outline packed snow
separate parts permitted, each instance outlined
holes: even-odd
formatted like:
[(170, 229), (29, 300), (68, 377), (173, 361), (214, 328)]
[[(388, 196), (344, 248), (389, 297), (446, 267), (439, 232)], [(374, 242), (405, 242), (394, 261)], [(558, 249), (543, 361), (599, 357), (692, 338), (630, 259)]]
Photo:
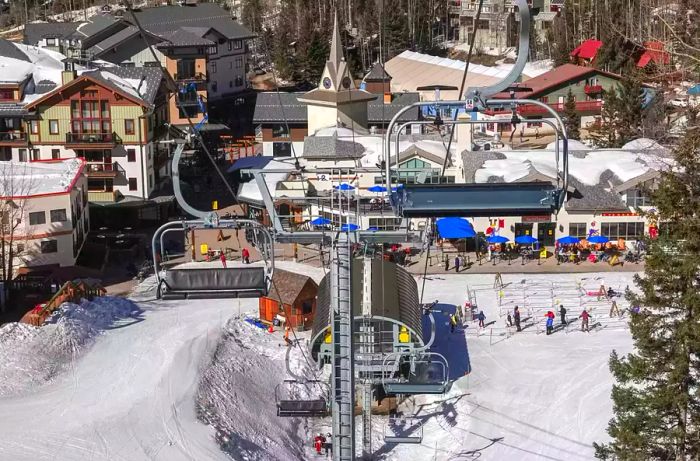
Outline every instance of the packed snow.
[[(284, 378), (284, 348), (280, 332), (270, 334), (242, 320), (246, 314), (257, 314), (257, 299), (164, 301), (154, 300), (152, 278), (140, 285), (129, 300), (107, 298), (88, 304), (64, 307), (51, 324), (38, 329), (17, 324), (0, 329), (0, 368), (5, 396), (0, 396), (0, 459), (43, 461), (52, 459), (205, 460), (230, 459), (221, 448), (238, 460), (312, 459), (311, 440), (314, 432), (328, 432), (330, 418), (315, 420), (280, 419), (275, 416), (274, 386)], [(592, 442), (606, 440), (605, 426), (613, 411), (609, 395), (613, 381), (606, 364), (611, 350), (627, 353), (632, 347), (622, 300), (623, 318), (608, 316), (609, 302), (587, 294), (605, 284), (620, 292), (632, 283), (632, 273), (504, 275), (505, 288), (493, 288), (493, 275), (438, 275), (427, 278), (424, 301), (438, 300), (438, 335), (434, 349), (448, 355), (454, 384), (445, 396), (420, 396), (407, 400), (400, 409), (423, 427), (424, 437), (421, 445), (397, 446), (382, 443), (387, 417), (373, 416), (373, 446), (377, 460), (463, 459), (497, 460), (592, 459)], [(450, 334), (446, 314), (465, 302), (467, 286), (475, 291), (479, 309), (485, 311), (487, 327), (479, 330), (472, 321)], [(31, 389), (24, 385), (28, 375), (7, 374), (29, 350), (63, 365), (48, 377), (42, 371), (31, 377)], [(571, 324), (549, 336), (542, 333), (542, 313), (559, 303), (568, 305)], [(524, 332), (518, 333), (505, 327), (505, 313), (522, 301)], [(58, 330), (62, 318), (69, 338), (80, 338), (77, 355), (61, 341), (47, 341), (50, 330)], [(593, 311), (592, 332), (580, 332), (577, 316), (583, 306)], [(323, 270), (281, 261), (277, 266), (321, 277)], [(299, 372), (306, 366), (299, 350), (293, 349), (292, 364)], [(39, 430), (42, 437), (27, 437)]]
[[(252, 180), (241, 185), (238, 191), (237, 197), (260, 202), (263, 200), (262, 195), (256, 181)], [(263, 176), (269, 192), (274, 195), (279, 183), (287, 180), (289, 173), (265, 173)], [(273, 160), (266, 165), (262, 170), (282, 170), (290, 172), (294, 170), (294, 165), (277, 160)]]

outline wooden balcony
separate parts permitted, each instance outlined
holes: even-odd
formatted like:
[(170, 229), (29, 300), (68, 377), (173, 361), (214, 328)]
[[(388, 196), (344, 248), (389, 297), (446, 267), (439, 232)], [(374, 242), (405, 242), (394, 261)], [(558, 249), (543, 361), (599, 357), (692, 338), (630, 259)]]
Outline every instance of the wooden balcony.
[(121, 198), (121, 194), (117, 191), (88, 191), (88, 202), (100, 202), (113, 203), (117, 202)]
[(588, 95), (595, 95), (603, 93), (603, 89), (602, 85), (585, 85), (584, 90), (584, 92)]
[(179, 74), (175, 73), (173, 77), (177, 82), (207, 82), (207, 77), (204, 73), (185, 74)]
[(86, 167), (87, 176), (90, 178), (116, 178), (120, 171), (119, 165), (115, 162), (111, 163), (96, 162), (92, 162), (88, 160)]
[[(593, 100), (589, 101), (579, 101), (575, 103), (577, 112), (582, 113), (599, 113), (602, 107), (602, 100)], [(517, 110), (518, 114), (525, 116), (538, 115), (546, 116), (550, 113), (540, 106), (532, 104), (518, 106)], [(484, 111), (488, 115), (501, 115), (510, 113), (509, 107)], [(547, 105), (559, 113), (565, 111), (565, 103), (556, 103)], [(508, 105), (507, 100), (504, 100), (504, 105)]]
[(27, 146), (27, 133), (22, 131), (8, 131), (6, 132), (0, 132), (0, 146)]
[(66, 147), (100, 148), (111, 148), (120, 143), (121, 142), (118, 136), (114, 132), (110, 133), (76, 133), (70, 132), (66, 134)]

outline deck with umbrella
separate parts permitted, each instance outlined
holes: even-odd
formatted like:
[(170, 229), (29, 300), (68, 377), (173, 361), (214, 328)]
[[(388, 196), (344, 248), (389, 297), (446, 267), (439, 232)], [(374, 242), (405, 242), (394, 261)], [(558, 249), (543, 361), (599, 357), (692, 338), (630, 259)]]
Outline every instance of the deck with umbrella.
[(514, 238), (515, 243), (519, 244), (530, 245), (535, 243), (539, 240), (538, 239), (533, 237), (534, 236), (526, 235), (521, 235)]

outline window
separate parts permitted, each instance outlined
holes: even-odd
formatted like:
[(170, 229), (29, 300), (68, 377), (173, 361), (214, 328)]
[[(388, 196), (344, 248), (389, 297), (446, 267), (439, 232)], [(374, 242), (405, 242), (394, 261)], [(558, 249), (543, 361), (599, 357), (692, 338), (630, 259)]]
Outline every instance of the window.
[(649, 195), (645, 190), (637, 188), (626, 191), (628, 192), (626, 194), (627, 199), (626, 201), (628, 206), (635, 207), (648, 206), (652, 206), (653, 204)]
[(124, 120), (125, 128), (125, 134), (128, 135), (134, 135), (135, 133), (135, 129), (134, 120), (132, 119), (126, 119)]
[(22, 162), (27, 162), (28, 160), (27, 153), (27, 149), (22, 148), (18, 150), (19, 161)]
[(233, 69), (233, 62), (231, 61), (229, 61), (229, 69)]
[(635, 240), (641, 238), (644, 234), (644, 223), (640, 222), (613, 222), (611, 223), (601, 223), (601, 234), (608, 237), (609, 239), (614, 240), (621, 238), (627, 240)]
[(51, 149), (51, 158), (55, 160), (56, 159), (60, 159), (60, 149)]
[(137, 178), (130, 178), (128, 179), (129, 189), (131, 191), (135, 191), (138, 189), (138, 185)]
[(58, 120), (49, 120), (49, 132), (52, 136), (53, 135), (59, 134), (59, 124)]
[(291, 143), (287, 142), (273, 142), (273, 157), (291, 157)]
[(535, 127), (542, 127), (542, 122), (527, 122), (527, 126), (528, 128)]
[(10, 89), (0, 89), (0, 100), (14, 100), (14, 90)]
[(56, 253), (57, 251), (57, 240), (44, 240), (46, 241), (41, 241), (41, 253)]
[(39, 124), (38, 120), (32, 120), (29, 122), (30, 128), (31, 135), (32, 134), (39, 134)]
[(583, 238), (587, 237), (587, 223), (569, 223), (569, 235), (575, 237), (579, 238)]
[(44, 211), (39, 211), (41, 212), (30, 212), (29, 215), (29, 224), (32, 225), (36, 225), (45, 224), (46, 222), (46, 216)]
[(369, 226), (376, 228), (379, 230), (394, 230), (398, 229), (400, 225), (402, 220), (399, 218), (369, 218)]
[(234, 43), (234, 49), (241, 49), (243, 45), (242, 40), (235, 40)]
[(40, 153), (39, 149), (32, 149), (30, 150), (31, 154), (31, 159), (32, 161), (36, 161), (40, 160)]
[(186, 106), (184, 107), (180, 107), (178, 108), (179, 112), (179, 118), (183, 119), (188, 117), (188, 116), (193, 118), (198, 116), (199, 112), (199, 107), (197, 106)]
[(275, 138), (290, 138), (288, 129), (287, 131), (287, 126), (283, 124), (276, 124), (272, 126), (272, 137)]
[[(71, 100), (71, 132), (78, 134), (86, 134), (111, 133), (111, 125), (109, 104), (107, 101), (89, 100)], [(97, 97), (96, 92), (86, 91), (83, 96)]]
[(55, 38), (46, 38), (46, 45), (49, 46), (56, 46), (57, 44), (57, 39)]
[(238, 87), (243, 86), (243, 77), (241, 76), (237, 76), (235, 79), (235, 85)]
[(232, 51), (233, 45), (233, 41), (229, 41), (228, 44), (228, 50), (231, 51)]
[(176, 79), (184, 79), (193, 78), (195, 75), (195, 60), (191, 59), (180, 59), (177, 63), (177, 74)]
[(212, 92), (215, 93), (217, 92), (217, 88), (218, 88), (217, 82), (213, 82), (212, 85)]
[(232, 88), (233, 88), (233, 81), (229, 81), (229, 87)]
[(150, 174), (148, 178), (148, 186), (150, 190), (153, 186), (154, 178), (152, 174)]
[(211, 65), (211, 73), (216, 73), (217, 71), (217, 64), (216, 62), (212, 62)]
[(235, 61), (235, 65), (237, 69), (240, 69), (242, 66), (243, 62), (243, 58), (241, 57), (237, 57)]
[(21, 244), (17, 244), (15, 252), (15, 254), (22, 254), (25, 250), (25, 245), (20, 243)]
[(67, 221), (67, 214), (65, 209), (56, 209), (50, 211), (51, 222), (53, 223), (58, 222), (63, 222)]

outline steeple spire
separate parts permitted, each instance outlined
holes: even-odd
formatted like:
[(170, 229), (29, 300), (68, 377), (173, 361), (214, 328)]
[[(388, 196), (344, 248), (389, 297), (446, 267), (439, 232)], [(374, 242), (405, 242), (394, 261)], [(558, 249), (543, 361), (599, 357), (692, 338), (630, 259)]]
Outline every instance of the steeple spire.
[(336, 69), (338, 69), (339, 63), (344, 60), (344, 56), (343, 52), (342, 43), (339, 31), (338, 24), (337, 11), (334, 16), (334, 26), (331, 46), (330, 51), (329, 61), (334, 64)]

